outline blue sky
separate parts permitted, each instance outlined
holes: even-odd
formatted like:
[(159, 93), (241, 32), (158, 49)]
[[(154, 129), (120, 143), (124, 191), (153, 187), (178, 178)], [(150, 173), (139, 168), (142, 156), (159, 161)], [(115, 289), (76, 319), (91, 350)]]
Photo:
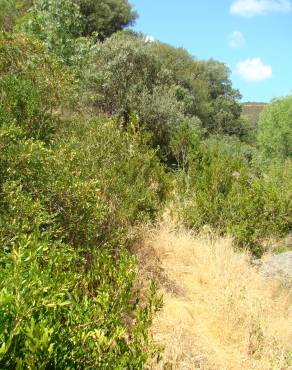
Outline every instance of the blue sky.
[(129, 1), (140, 16), (136, 22), (134, 29), (161, 41), (179, 47), (183, 47), (196, 57), (200, 59), (214, 58), (227, 64), (232, 71), (231, 77), (234, 86), (240, 90), (243, 96), (243, 101), (268, 101), (272, 98), (292, 94), (292, 0), (135, 0)]

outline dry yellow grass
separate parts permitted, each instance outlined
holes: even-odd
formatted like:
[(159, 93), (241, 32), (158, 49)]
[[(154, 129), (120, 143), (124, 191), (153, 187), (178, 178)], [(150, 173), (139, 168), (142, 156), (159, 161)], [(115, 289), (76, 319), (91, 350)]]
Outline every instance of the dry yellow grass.
[(141, 276), (145, 279), (153, 278), (160, 284), (164, 297), (164, 306), (155, 319), (153, 327), (154, 339), (165, 347), (162, 363), (149, 365), (153, 369), (176, 369), (249, 370), (292, 369), (292, 315), (291, 296), (289, 292), (274, 283), (263, 281), (249, 263), (248, 254), (235, 252), (232, 246), (232, 240), (227, 238), (217, 238), (211, 235), (196, 236), (180, 227), (174, 226), (169, 220), (147, 235), (143, 243), (139, 243), (135, 251), (140, 261)]

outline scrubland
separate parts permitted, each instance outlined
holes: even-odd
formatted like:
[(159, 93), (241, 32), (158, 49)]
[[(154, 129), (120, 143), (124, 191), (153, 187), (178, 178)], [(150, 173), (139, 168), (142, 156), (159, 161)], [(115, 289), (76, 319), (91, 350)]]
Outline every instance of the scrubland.
[[(185, 50), (157, 41), (150, 43), (146, 36), (126, 28), (138, 17), (127, 0), (20, 0), (4, 0), (0, 5), (0, 369), (142, 369), (146, 367), (172, 369), (289, 369), (291, 365), (291, 293), (279, 284), (262, 280), (250, 263), (250, 259), (292, 248), (282, 242), (292, 230), (292, 155), (291, 96), (272, 101), (261, 112), (257, 128), (242, 116), (241, 93), (231, 85), (229, 68), (218, 60), (198, 60)], [(171, 210), (170, 215), (163, 219), (166, 209)]]

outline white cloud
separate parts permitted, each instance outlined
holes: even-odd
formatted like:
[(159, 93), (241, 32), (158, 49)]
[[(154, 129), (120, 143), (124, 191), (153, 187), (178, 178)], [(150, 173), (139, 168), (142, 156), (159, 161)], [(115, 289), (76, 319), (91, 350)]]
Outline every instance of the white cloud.
[(256, 58), (252, 59), (248, 59), (241, 61), (237, 64), (237, 67), (235, 73), (237, 74), (243, 79), (247, 81), (262, 81), (268, 79), (272, 77), (272, 67), (268, 65), (265, 65), (260, 58)]
[(279, 12), (286, 13), (292, 11), (292, 6), (290, 0), (235, 0), (231, 5), (230, 9), (230, 13), (236, 15), (250, 17), (258, 15), (265, 15), (269, 13), (275, 12)]
[(152, 36), (147, 35), (146, 37), (145, 35), (144, 41), (147, 42), (154, 42), (155, 40), (156, 39)]
[(244, 46), (245, 42), (245, 39), (242, 33), (238, 31), (235, 31), (229, 35), (229, 43), (228, 43), (231, 48), (238, 48)]

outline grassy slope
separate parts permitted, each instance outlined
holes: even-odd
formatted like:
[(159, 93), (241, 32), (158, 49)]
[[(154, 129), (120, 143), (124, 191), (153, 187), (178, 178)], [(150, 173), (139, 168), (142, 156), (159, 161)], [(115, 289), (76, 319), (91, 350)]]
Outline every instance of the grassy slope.
[(167, 222), (147, 236), (136, 252), (141, 262), (141, 268), (144, 279), (155, 278), (162, 287), (164, 298), (164, 307), (155, 320), (153, 330), (155, 339), (165, 347), (162, 364), (158, 365), (153, 364), (150, 369), (171, 369), (238, 370), (255, 369), (260, 370), (292, 368), (292, 354), (291, 350), (292, 336), (292, 297), (287, 291), (273, 283), (267, 283), (262, 280), (248, 262), (249, 258), (248, 254), (234, 252), (230, 238), (217, 238), (211, 235), (197, 236), (171, 223)]

